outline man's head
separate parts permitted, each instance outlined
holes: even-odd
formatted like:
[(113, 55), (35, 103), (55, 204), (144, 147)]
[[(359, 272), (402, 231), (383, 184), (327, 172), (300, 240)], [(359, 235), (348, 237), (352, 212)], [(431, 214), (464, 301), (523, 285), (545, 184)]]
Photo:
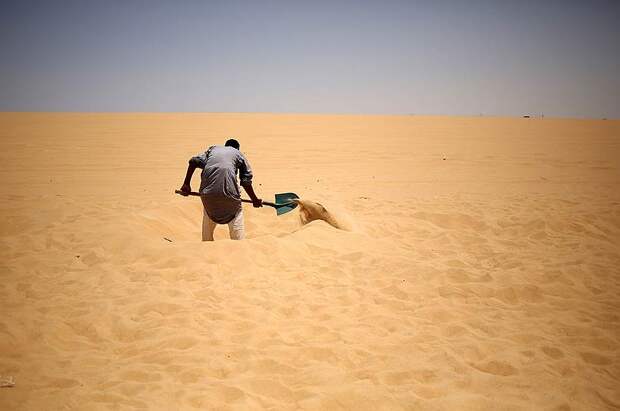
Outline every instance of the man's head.
[(240, 145), (238, 141), (234, 139), (230, 139), (226, 141), (225, 146), (232, 147), (238, 150), (240, 149)]

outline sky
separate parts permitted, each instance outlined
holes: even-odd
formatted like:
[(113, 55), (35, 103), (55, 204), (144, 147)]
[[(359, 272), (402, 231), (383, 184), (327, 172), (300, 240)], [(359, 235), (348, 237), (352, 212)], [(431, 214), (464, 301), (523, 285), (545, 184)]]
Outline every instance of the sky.
[(387, 0), (225, 1), (155, 0), (5, 1), (0, 1), (0, 111), (165, 112), (254, 112), (512, 116), (539, 115), (563, 117), (620, 118), (620, 0), (501, 0), (449, 0), (407, 1)]

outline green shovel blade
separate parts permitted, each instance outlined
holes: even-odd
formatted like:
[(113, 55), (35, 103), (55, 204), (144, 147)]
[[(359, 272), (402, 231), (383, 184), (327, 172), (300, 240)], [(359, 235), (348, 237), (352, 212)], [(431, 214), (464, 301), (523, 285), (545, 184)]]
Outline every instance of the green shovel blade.
[(278, 216), (288, 212), (292, 210), (297, 207), (297, 202), (296, 200), (300, 198), (294, 193), (283, 193), (275, 194), (275, 199), (276, 211)]

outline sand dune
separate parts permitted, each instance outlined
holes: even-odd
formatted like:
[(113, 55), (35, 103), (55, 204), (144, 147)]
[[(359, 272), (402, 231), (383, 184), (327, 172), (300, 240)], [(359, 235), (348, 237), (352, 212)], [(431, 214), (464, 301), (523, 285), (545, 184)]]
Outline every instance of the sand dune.
[[(620, 122), (543, 119), (207, 114), (30, 114), (0, 113), (0, 377), (13, 376), (15, 387), (0, 389), (0, 410), (234, 409), (431, 410), (476, 409), (531, 410), (620, 409)], [(245, 208), (247, 241), (228, 241), (226, 228), (217, 228), (215, 243), (200, 243), (201, 201), (172, 194), (181, 183), (189, 156), (232, 135), (238, 138), (254, 169), (256, 190), (266, 199), (277, 192), (296, 191), (306, 206), (277, 218), (273, 209)]]

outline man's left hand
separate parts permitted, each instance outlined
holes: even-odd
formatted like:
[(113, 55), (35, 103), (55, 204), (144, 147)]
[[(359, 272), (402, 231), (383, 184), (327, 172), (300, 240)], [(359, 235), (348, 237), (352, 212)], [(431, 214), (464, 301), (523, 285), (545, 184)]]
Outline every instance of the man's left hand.
[(189, 184), (183, 184), (181, 188), (180, 187), (180, 191), (184, 193), (185, 196), (189, 195), (190, 191), (191, 193), (191, 188)]
[(262, 201), (262, 199), (256, 198), (252, 200), (253, 205), (255, 208), (259, 208), (263, 206)]

